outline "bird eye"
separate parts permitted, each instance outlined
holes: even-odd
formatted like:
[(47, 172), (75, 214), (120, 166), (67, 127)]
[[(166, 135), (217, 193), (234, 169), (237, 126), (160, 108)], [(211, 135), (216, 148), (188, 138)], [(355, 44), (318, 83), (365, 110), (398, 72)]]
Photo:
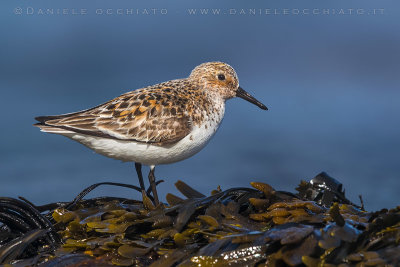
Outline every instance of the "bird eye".
[(223, 80), (225, 80), (225, 75), (223, 74), (219, 74), (218, 77), (218, 79), (222, 81)]

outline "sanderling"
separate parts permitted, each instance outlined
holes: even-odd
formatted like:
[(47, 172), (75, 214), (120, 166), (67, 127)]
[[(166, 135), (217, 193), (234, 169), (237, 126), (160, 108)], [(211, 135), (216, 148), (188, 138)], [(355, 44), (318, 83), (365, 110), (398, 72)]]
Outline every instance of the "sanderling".
[(129, 92), (95, 107), (82, 111), (60, 115), (50, 116), (42, 116), (34, 118), (40, 123), (35, 124), (41, 131), (63, 135), (77, 141), (102, 155), (127, 162), (134, 162), (142, 192), (144, 194), (145, 190), (141, 169), (142, 164), (150, 165), (149, 179), (155, 204), (159, 204), (154, 174), (155, 166), (161, 164), (167, 164), (183, 160), (199, 152), (208, 142), (217, 130), (223, 118), (225, 110), (225, 101), (234, 97), (240, 97), (252, 103), (266, 111), (267, 107), (241, 88), (235, 71), (230, 65), (220, 62), (208, 62), (197, 66), (191, 73), (188, 78), (173, 80)]

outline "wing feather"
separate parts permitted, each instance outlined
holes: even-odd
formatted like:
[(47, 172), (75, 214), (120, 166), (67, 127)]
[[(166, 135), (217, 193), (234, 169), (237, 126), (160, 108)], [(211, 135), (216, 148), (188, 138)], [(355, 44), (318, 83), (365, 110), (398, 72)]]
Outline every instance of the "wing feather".
[(130, 92), (122, 95), (114, 99), (96, 107), (84, 111), (56, 116), (45, 116), (36, 118), (39, 122), (36, 126), (53, 127), (74, 132), (90, 135), (123, 140), (131, 140), (139, 142), (161, 144), (177, 142), (189, 134), (192, 128), (191, 119), (183, 103), (170, 86), (161, 84), (154, 88), (147, 88)]

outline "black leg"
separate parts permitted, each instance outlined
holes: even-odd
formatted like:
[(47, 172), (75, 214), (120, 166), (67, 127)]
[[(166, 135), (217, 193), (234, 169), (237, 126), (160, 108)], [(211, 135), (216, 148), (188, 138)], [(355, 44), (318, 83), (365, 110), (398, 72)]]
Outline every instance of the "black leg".
[(141, 168), (142, 170), (142, 165), (139, 163), (135, 163), (135, 167), (138, 177), (140, 185), (141, 190), (144, 191), (145, 191), (145, 187), (144, 183)]
[(149, 182), (151, 187), (154, 199), (154, 200), (156, 207), (159, 203), (158, 195), (157, 192), (156, 188), (155, 177), (154, 173), (155, 167), (153, 164), (151, 167), (150, 165), (150, 170), (148, 178), (149, 178)]

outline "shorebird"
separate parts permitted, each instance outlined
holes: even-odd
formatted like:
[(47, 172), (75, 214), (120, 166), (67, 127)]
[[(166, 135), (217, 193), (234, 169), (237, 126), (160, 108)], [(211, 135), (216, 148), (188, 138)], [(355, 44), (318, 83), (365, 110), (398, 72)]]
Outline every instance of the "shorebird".
[(44, 132), (59, 134), (74, 140), (105, 156), (127, 162), (134, 162), (142, 193), (146, 193), (141, 170), (142, 164), (150, 166), (149, 179), (155, 204), (159, 204), (154, 174), (155, 166), (161, 164), (168, 164), (183, 160), (194, 155), (206, 145), (217, 130), (223, 118), (225, 110), (225, 101), (235, 97), (240, 97), (267, 111), (267, 107), (241, 88), (235, 70), (228, 64), (221, 62), (208, 62), (195, 67), (187, 78), (173, 80), (131, 91), (95, 107), (81, 111), (60, 115), (35, 117), (38, 123), (34, 124)]

